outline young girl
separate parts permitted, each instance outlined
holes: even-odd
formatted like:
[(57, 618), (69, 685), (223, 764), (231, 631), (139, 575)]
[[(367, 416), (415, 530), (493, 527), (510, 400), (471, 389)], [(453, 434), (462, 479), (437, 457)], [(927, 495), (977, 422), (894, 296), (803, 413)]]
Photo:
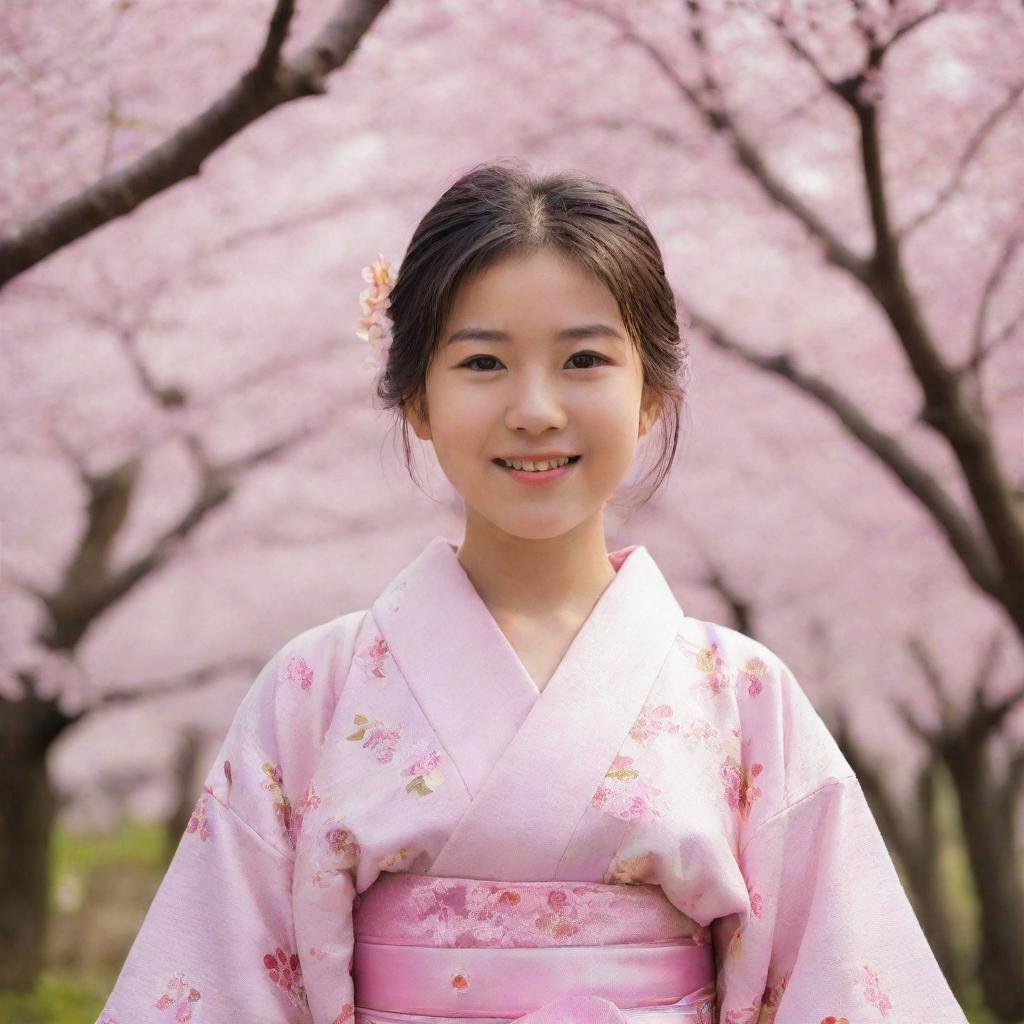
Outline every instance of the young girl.
[(640, 544), (607, 551), (602, 516), (652, 427), (663, 428), (656, 488), (672, 465), (686, 380), (686, 353), (658, 246), (641, 217), (617, 190), (573, 174), (537, 179), (500, 163), (476, 169), (453, 184), (419, 224), (393, 283), (385, 263), (369, 270), (364, 338), (384, 342), (377, 394), (426, 442), (465, 504), (465, 535), (460, 545), (436, 535), (371, 604), (300, 633), (269, 659), (237, 711), (182, 840), (99, 1020), (103, 1024), (343, 1024), (519, 1021), (523, 1024), (699, 1024), (966, 1024), (903, 891), (855, 774), (789, 669), (770, 649), (740, 632), (685, 614), (651, 554)]

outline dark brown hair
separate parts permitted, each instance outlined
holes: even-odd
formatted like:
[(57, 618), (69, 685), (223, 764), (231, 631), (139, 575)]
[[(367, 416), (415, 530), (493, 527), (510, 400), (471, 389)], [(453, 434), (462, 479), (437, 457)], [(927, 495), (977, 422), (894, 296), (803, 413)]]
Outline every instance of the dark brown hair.
[(657, 424), (663, 439), (659, 460), (645, 478), (656, 477), (640, 506), (647, 502), (670, 472), (678, 444), (680, 415), (689, 379), (688, 351), (679, 329), (673, 292), (666, 278), (660, 249), (643, 219), (620, 191), (583, 175), (568, 172), (536, 177), (514, 160), (478, 165), (454, 182), (419, 222), (398, 270), (390, 295), (392, 338), (387, 364), (377, 383), (376, 394), (386, 408), (398, 410), (407, 468), (412, 476), (409, 426), (403, 411), (409, 402), (427, 418), (425, 378), (459, 286), (471, 275), (505, 256), (527, 256), (541, 249), (555, 249), (606, 285), (615, 298), (624, 324), (637, 346), (644, 373), (643, 404), (654, 401), (661, 408)]

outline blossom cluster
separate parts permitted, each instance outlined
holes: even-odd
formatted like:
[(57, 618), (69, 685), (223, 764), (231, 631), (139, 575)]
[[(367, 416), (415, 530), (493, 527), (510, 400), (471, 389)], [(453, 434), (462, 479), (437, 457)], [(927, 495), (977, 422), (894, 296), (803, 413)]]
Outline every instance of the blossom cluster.
[(357, 336), (372, 345), (375, 357), (365, 359), (363, 365), (365, 369), (381, 370), (386, 366), (391, 342), (393, 321), (387, 311), (390, 304), (390, 293), (395, 281), (394, 270), (382, 254), (378, 253), (378, 258), (375, 264), (362, 268), (362, 278), (372, 286), (359, 292), (362, 315), (358, 322)]

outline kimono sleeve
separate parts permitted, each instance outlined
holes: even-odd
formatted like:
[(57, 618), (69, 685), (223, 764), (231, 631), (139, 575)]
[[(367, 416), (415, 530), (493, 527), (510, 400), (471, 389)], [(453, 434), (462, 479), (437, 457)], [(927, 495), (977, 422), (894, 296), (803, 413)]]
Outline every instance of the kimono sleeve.
[[(188, 1022), (267, 1024), (307, 1024), (311, 1020), (294, 938), (291, 895), (296, 825), (302, 822), (283, 786), (282, 760), (277, 737), (284, 689), (309, 687), (314, 659), (295, 655), (293, 639), (263, 666), (238, 708), (176, 850), (97, 1024), (156, 1024)], [(287, 723), (290, 732), (299, 727), (294, 718)]]
[[(776, 776), (766, 769), (765, 804), (749, 828), (740, 830), (739, 864), (749, 895), (749, 911), (712, 922), (718, 974), (718, 1024), (833, 1024), (888, 1020), (902, 1024), (966, 1024), (966, 1019), (937, 964), (905, 892), (857, 778), (790, 671), (780, 663), (768, 676), (779, 689), (776, 709), (771, 713), (782, 727)], [(771, 757), (771, 740), (761, 747), (762, 756)]]

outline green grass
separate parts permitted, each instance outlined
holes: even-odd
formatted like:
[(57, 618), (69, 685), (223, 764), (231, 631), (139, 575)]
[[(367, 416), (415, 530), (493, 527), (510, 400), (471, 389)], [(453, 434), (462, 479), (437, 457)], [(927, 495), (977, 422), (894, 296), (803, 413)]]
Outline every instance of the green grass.
[(72, 875), (84, 883), (97, 867), (111, 865), (143, 867), (162, 875), (167, 867), (163, 860), (165, 847), (165, 830), (158, 824), (127, 820), (116, 833), (79, 834), (70, 832), (58, 824), (54, 832), (50, 856), (50, 906), (54, 907), (55, 891), (65, 876)]
[[(51, 910), (50, 927), (70, 927), (58, 910), (56, 896), (57, 888), (68, 878), (85, 886), (95, 870), (108, 867), (129, 867), (153, 872), (154, 886), (166, 870), (165, 855), (165, 830), (158, 824), (128, 820), (114, 833), (80, 834), (68, 831), (58, 823), (54, 832), (50, 853), (49, 899)], [(117, 979), (122, 963), (108, 964), (91, 974), (50, 967), (42, 972), (33, 991), (25, 994), (0, 993), (0, 1020), (6, 1024), (94, 1024)]]
[(47, 970), (42, 973), (33, 992), (22, 995), (0, 992), (0, 1019), (7, 1024), (94, 1024), (116, 980), (117, 969), (109, 973), (88, 977)]
[(999, 1020), (986, 1008), (979, 985), (975, 982), (969, 986), (967, 996), (962, 1003), (962, 1008), (971, 1024), (1000, 1024)]

